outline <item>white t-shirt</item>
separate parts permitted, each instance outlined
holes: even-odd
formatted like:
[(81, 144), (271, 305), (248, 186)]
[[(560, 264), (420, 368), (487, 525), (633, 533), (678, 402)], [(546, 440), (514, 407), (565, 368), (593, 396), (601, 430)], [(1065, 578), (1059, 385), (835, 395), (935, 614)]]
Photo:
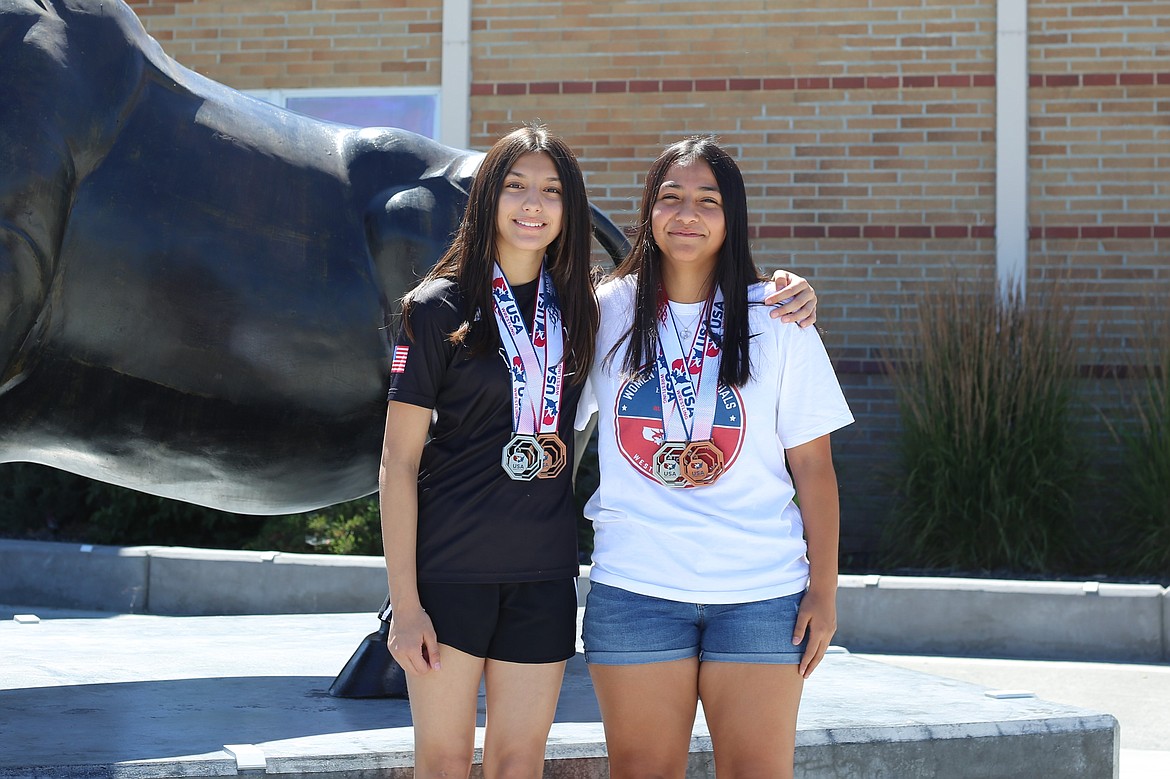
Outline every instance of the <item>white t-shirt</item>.
[[(598, 411), (600, 486), (584, 510), (596, 529), (591, 581), (670, 600), (714, 604), (758, 601), (802, 592), (807, 587), (808, 565), (800, 510), (793, 501), (795, 491), (785, 466), (784, 449), (801, 445), (850, 424), (853, 420), (817, 331), (769, 318), (766, 305), (750, 306), (752, 379), (743, 388), (720, 387), (712, 437), (725, 454), (726, 470), (713, 485), (682, 489), (663, 486), (651, 474), (651, 460), (663, 437), (657, 378), (626, 381), (620, 376), (626, 341), (607, 365), (605, 358), (632, 321), (636, 278), (628, 277), (605, 284), (597, 291), (602, 313), (595, 361), (578, 408), (577, 427), (583, 428), (594, 411)], [(685, 321), (705, 304), (670, 304), (678, 320)]]

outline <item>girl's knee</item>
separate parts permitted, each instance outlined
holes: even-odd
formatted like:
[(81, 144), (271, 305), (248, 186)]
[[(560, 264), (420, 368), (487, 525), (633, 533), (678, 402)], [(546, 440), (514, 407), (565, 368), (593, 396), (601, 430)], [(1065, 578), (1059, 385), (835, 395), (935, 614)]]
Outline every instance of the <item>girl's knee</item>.
[(687, 770), (689, 754), (681, 759), (673, 755), (656, 758), (644, 755), (629, 755), (624, 758), (610, 754), (610, 779), (684, 779)]
[(539, 749), (531, 748), (510, 750), (503, 754), (490, 755), (485, 749), (484, 762), (484, 773), (485, 779), (539, 779), (543, 776), (544, 760), (545, 755), (543, 747)]
[(471, 770), (473, 755), (470, 751), (466, 753), (445, 750), (426, 753), (421, 753), (416, 750), (415, 757), (415, 779), (468, 779)]

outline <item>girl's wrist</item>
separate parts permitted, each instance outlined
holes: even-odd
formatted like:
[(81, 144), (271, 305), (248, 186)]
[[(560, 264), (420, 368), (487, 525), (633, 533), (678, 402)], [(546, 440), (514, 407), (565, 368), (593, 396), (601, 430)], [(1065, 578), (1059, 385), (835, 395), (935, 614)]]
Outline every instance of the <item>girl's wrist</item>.
[(809, 579), (809, 584), (808, 589), (813, 590), (835, 590), (838, 585), (838, 578), (836, 573), (831, 574), (811, 575)]

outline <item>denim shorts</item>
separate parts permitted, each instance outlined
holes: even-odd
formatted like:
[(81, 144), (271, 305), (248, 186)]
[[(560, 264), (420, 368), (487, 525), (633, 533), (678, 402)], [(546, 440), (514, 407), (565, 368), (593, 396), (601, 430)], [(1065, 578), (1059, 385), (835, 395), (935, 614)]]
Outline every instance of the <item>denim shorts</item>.
[(594, 582), (588, 592), (582, 632), (586, 663), (603, 665), (628, 665), (661, 662), (698, 657), (700, 661), (773, 664), (799, 664), (807, 640), (793, 645), (792, 638), (803, 593), (756, 602), (708, 605), (674, 601), (632, 593), (626, 590)]

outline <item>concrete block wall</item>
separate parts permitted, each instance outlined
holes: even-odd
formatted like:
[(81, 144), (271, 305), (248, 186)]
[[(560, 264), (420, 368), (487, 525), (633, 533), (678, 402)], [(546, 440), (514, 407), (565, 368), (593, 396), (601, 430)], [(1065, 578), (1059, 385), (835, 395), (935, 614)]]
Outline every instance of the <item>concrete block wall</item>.
[(151, 547), (116, 547), (5, 540), (0, 540), (0, 600), (15, 604), (46, 605), (71, 609), (89, 609), (133, 613), (146, 613)]
[(80, 546), (73, 544), (0, 540), (0, 602), (32, 606), (180, 616), (301, 613), (377, 612), (387, 593), (385, 566), (381, 557), (315, 555), (148, 546), (138, 547)]
[(1012, 581), (931, 577), (842, 576), (838, 599), (840, 629), (834, 641), (854, 651), (923, 654), (954, 654), (966, 656), (1037, 657), (1080, 660), (1088, 655), (1113, 661), (1154, 662), (1167, 657), (1167, 589), (1160, 586), (1089, 582)]
[[(1159, 586), (1090, 582), (1041, 582), (951, 578), (842, 575), (838, 593), (838, 632), (833, 642), (855, 652), (1146, 662), (1170, 662), (1170, 589)], [(313, 555), (163, 547), (79, 547), (73, 544), (0, 540), (0, 602), (31, 608), (44, 607), (171, 615), (209, 615), (377, 612), (387, 591), (382, 557)], [(583, 606), (589, 589), (589, 568), (582, 567), (578, 585), (578, 604)]]
[(362, 611), (377, 612), (387, 593), (385, 565), (381, 557), (318, 555), (177, 548), (156, 548), (151, 551), (148, 588), (150, 612), (159, 614), (196, 615), (275, 613), (328, 613)]

